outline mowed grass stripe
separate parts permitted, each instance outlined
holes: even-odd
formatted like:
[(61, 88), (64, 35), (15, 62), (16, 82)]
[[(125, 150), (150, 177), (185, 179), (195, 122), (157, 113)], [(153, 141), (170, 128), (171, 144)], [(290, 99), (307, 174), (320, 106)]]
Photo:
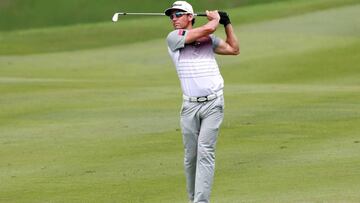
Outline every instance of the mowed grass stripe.
[[(359, 38), (360, 29), (358, 20), (360, 7), (356, 5), (322, 11), (275, 20), (240, 26), (236, 27), (236, 31), (239, 35), (241, 41), (242, 61), (254, 60), (266, 57), (271, 57), (277, 54), (280, 56), (293, 53), (298, 55), (320, 48), (324, 50), (327, 46), (330, 50), (333, 46), (343, 45), (347, 46), (358, 42)], [(237, 58), (233, 58), (225, 57), (224, 63), (233, 61), (238, 62)], [(220, 31), (220, 37), (224, 35)]]
[[(300, 84), (304, 82), (308, 84), (316, 84), (351, 85), (357, 86), (360, 84), (359, 77), (360, 74), (356, 64), (360, 63), (359, 51), (360, 49), (360, 41), (358, 41), (353, 44), (328, 47), (319, 50), (313, 49), (301, 54), (299, 53), (290, 53), (278, 56), (268, 57), (246, 61), (229, 65), (223, 70), (223, 74), (228, 83), (244, 83), (242, 84), (253, 83), (283, 84), (285, 83)], [(331, 91), (334, 89), (330, 86), (327, 90)], [(287, 58), (284, 60), (284, 55)]]
[[(227, 115), (222, 131), (222, 137), (219, 141), (218, 160), (219, 181), (216, 185), (218, 201), (231, 202), (295, 202), (299, 201), (314, 202), (318, 201), (335, 202), (356, 202), (359, 177), (357, 160), (359, 151), (358, 145), (359, 141), (358, 136), (360, 116), (358, 100), (360, 96), (354, 96), (358, 91), (346, 93), (318, 92), (310, 92), (296, 93), (288, 92), (274, 93), (270, 91), (266, 93), (247, 92), (235, 97), (227, 97), (227, 108), (233, 111)], [(340, 193), (334, 196), (334, 190)], [(239, 198), (244, 201), (237, 201)]]
[[(227, 83), (238, 82), (242, 83), (257, 82), (277, 83), (282, 81), (291, 80), (300, 82), (305, 78), (309, 81), (318, 79), (320, 74), (324, 80), (332, 80), (339, 76), (338, 72), (342, 69), (339, 81), (356, 81), (357, 73), (356, 65), (359, 58), (356, 54), (359, 46), (356, 29), (356, 21), (348, 21), (348, 15), (357, 19), (355, 14), (359, 6), (340, 8), (338, 15), (334, 15), (334, 11), (328, 11), (331, 15), (326, 18), (333, 23), (320, 23), (326, 17), (326, 12), (314, 13), (314, 17), (305, 14), (304, 18), (307, 23), (302, 26), (306, 31), (302, 34), (295, 30), (290, 29), (285, 32), (278, 29), (283, 22), (287, 26), (292, 24), (292, 20), (299, 22), (299, 17), (282, 20), (273, 21), (268, 24), (260, 23), (256, 29), (252, 25), (236, 28), (242, 41), (242, 54), (240, 58), (234, 57), (219, 57)], [(50, 79), (49, 77), (62, 80), (71, 78), (82, 81), (87, 85), (87, 81), (102, 82), (115, 82), (119, 85), (131, 87), (143, 85), (137, 78), (146, 78), (150, 85), (178, 85), (173, 68), (163, 68), (173, 66), (167, 55), (164, 39), (149, 42), (126, 46), (107, 48), (98, 50), (82, 51), (57, 54), (51, 54), (22, 57), (18, 56), (2, 57), (0, 63), (2, 67), (2, 74), (12, 77), (24, 77), (23, 71), (25, 67), (32, 69), (31, 73), (26, 73), (31, 77)], [(342, 22), (347, 22), (348, 26), (343, 29), (344, 36), (338, 35), (336, 27)], [(312, 28), (311, 20), (320, 26), (312, 33), (308, 33), (311, 29), (305, 26), (307, 25)], [(337, 59), (339, 55), (346, 58), (347, 63)], [(271, 63), (278, 68), (265, 68)], [(132, 59), (140, 54), (142, 57), (138, 60)], [(320, 34), (317, 30), (329, 30)], [(283, 60), (284, 56), (291, 58), (291, 60)], [(297, 75), (297, 77), (287, 76), (287, 74)], [(346, 80), (346, 75), (354, 79)], [(317, 68), (313, 68), (313, 64), (318, 64)], [(173, 75), (169, 78), (162, 75)], [(61, 63), (53, 63), (53, 61), (61, 61)], [(144, 50), (142, 54), (137, 50)], [(335, 57), (328, 57), (329, 53)], [(69, 76), (69, 71), (74, 73)], [(237, 71), (240, 74), (232, 74)], [(142, 67), (144, 62), (147, 66)], [(56, 86), (61, 87), (61, 83)]]

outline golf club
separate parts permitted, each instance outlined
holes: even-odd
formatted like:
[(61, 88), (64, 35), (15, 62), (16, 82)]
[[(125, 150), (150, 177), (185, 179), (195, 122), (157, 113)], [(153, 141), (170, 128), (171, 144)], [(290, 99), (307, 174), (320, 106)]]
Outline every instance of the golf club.
[[(132, 13), (122, 12), (118, 12), (120, 13), (115, 13), (112, 18), (113, 23), (114, 22), (117, 22), (119, 18), (120, 15), (136, 15), (151, 16), (165, 16), (165, 14), (163, 13)], [(204, 13), (200, 13), (198, 14), (194, 14), (194, 16), (206, 16), (206, 14)]]

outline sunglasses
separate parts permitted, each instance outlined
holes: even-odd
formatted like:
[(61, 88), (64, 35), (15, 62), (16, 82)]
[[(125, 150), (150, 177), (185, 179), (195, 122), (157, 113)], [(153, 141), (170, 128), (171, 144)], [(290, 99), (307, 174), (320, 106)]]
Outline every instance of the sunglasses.
[(179, 18), (186, 14), (190, 14), (186, 12), (176, 12), (174, 13), (169, 16), (171, 20), (175, 17), (178, 18)]

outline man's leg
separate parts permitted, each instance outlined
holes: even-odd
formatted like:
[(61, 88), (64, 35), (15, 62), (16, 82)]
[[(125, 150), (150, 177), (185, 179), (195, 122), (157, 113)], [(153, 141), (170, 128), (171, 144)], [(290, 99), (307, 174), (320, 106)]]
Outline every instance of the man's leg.
[(189, 200), (194, 201), (195, 183), (196, 166), (197, 154), (197, 145), (198, 137), (200, 129), (200, 120), (197, 113), (200, 106), (198, 103), (193, 103), (184, 101), (183, 106), (181, 112), (181, 120), (180, 120), (182, 131), (183, 136), (184, 152), (184, 164), (186, 179), (186, 186)]
[(216, 143), (219, 131), (220, 126), (223, 120), (224, 115), (223, 112), (223, 98), (221, 97), (212, 102), (209, 102), (205, 109), (203, 113), (204, 118), (201, 121), (201, 126), (200, 133), (198, 139), (198, 145), (197, 164), (196, 169), (195, 192), (195, 196), (194, 203), (208, 203), (212, 186), (215, 167), (215, 155)]

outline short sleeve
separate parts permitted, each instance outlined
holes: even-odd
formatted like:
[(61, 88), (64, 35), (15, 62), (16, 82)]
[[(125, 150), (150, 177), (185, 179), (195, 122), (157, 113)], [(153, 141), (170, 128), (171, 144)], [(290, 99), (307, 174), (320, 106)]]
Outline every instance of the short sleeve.
[(212, 41), (212, 45), (213, 49), (216, 49), (220, 42), (220, 38), (219, 38), (214, 35), (210, 35)]
[(187, 34), (187, 30), (182, 29), (178, 29), (173, 31), (168, 34), (167, 39), (168, 46), (172, 52), (173, 51), (174, 51), (181, 48), (184, 48), (185, 44), (185, 38)]

